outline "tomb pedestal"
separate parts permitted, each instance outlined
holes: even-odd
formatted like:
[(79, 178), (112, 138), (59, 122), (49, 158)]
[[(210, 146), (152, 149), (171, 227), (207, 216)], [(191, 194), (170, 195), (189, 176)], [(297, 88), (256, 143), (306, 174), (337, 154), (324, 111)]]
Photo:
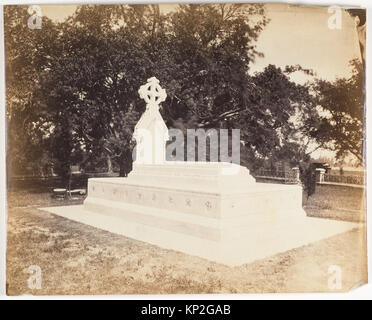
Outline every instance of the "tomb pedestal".
[[(251, 256), (255, 244), (263, 239), (272, 238), (266, 245), (271, 246), (275, 243), (278, 232), (282, 232), (283, 226), (289, 225), (298, 218), (304, 218), (306, 215), (302, 208), (302, 188), (297, 185), (286, 185), (257, 183), (245, 167), (224, 163), (182, 162), (168, 162), (168, 163), (152, 165), (147, 164), (134, 164), (133, 170), (127, 178), (93, 178), (88, 180), (88, 196), (83, 204), (86, 211), (117, 218), (121, 223), (125, 234), (129, 237), (227, 264), (233, 265), (248, 262), (247, 255)], [(224, 174), (224, 170), (231, 168), (235, 166), (236, 174)]]
[(165, 162), (165, 143), (168, 138), (168, 130), (159, 111), (159, 104), (166, 99), (165, 89), (160, 88), (157, 78), (151, 78), (139, 89), (139, 94), (147, 103), (146, 110), (136, 126), (134, 135), (138, 148), (133, 170), (127, 178), (93, 178), (88, 180), (88, 195), (83, 206), (76, 206), (43, 208), (49, 212), (93, 226), (166, 248), (176, 250), (232, 266), (246, 263), (303, 245), (354, 228), (356, 224), (312, 218), (307, 218), (302, 206), (302, 188), (297, 185), (286, 185), (257, 183), (245, 167), (219, 162)]

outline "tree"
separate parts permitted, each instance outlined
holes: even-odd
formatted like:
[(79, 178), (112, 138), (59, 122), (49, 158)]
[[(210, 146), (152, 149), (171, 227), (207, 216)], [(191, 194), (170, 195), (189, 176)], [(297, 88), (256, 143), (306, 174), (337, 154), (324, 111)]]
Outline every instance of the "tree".
[(363, 163), (364, 156), (363, 153), (363, 148), (365, 132), (364, 128), (365, 120), (364, 110), (365, 102), (364, 73), (362, 64), (357, 60), (352, 60), (350, 64), (352, 68), (352, 73), (351, 77), (338, 79), (332, 82), (324, 80), (318, 80), (314, 87), (318, 100), (321, 117), (318, 123), (311, 128), (310, 134), (321, 146), (335, 151), (338, 159), (339, 159), (350, 153), (355, 156), (359, 163)]
[(145, 107), (144, 101), (139, 98), (137, 90), (149, 77), (156, 76), (167, 91), (168, 97), (162, 105), (162, 114), (168, 127), (199, 128), (237, 128), (241, 130), (245, 163), (251, 168), (268, 158), (277, 159), (287, 158), (294, 162), (306, 161), (306, 147), (303, 142), (307, 134), (305, 122), (316, 114), (313, 99), (308, 85), (299, 85), (290, 80), (290, 73), (297, 71), (310, 72), (298, 66), (290, 66), (283, 69), (270, 65), (261, 72), (252, 75), (248, 73), (250, 64), (257, 57), (263, 55), (255, 49), (255, 42), (268, 22), (263, 5), (216, 4), (212, 5), (183, 5), (168, 14), (163, 14), (157, 5), (126, 5), (104, 6), (89, 5), (79, 6), (75, 14), (63, 23), (53, 25), (53, 49), (49, 52), (37, 51), (36, 57), (48, 62), (38, 77), (38, 100), (44, 107), (35, 110), (35, 116), (39, 117), (49, 133), (47, 148), (60, 174), (66, 174), (70, 164), (77, 162), (83, 164), (91, 159), (108, 157), (119, 166), (121, 175), (126, 175), (130, 169), (133, 144), (132, 137), (134, 126)]
[(140, 73), (133, 68), (136, 59), (141, 60), (141, 52), (131, 46), (132, 40), (126, 37), (121, 38), (120, 31), (115, 31), (111, 23), (115, 23), (115, 15), (126, 8), (122, 6), (81, 6), (77, 11), (61, 28), (59, 40), (61, 47), (61, 53), (55, 57), (52, 68), (54, 73), (42, 80), (50, 109), (49, 115), (51, 122), (55, 124), (53, 139), (54, 143), (52, 149), (54, 157), (62, 164), (68, 165), (72, 162), (85, 162), (103, 154), (119, 163), (121, 175), (126, 175), (128, 171), (128, 159), (131, 154), (132, 144), (131, 140), (134, 126), (140, 114), (136, 109), (143, 110), (143, 104), (140, 103), (137, 91), (141, 81)]
[(290, 79), (290, 74), (296, 71), (310, 72), (299, 67), (287, 67), (283, 70), (270, 64), (261, 72), (254, 75), (251, 80), (252, 85), (254, 89), (249, 97), (246, 106), (237, 113), (232, 116), (233, 125), (241, 129), (242, 133), (242, 139), (245, 143), (245, 146), (252, 155), (248, 158), (258, 159), (252, 164), (262, 165), (262, 160), (270, 158), (273, 161), (287, 161), (296, 166), (301, 161), (308, 161), (308, 150), (307, 129), (305, 125), (309, 120), (316, 116), (314, 109), (315, 100), (311, 92), (310, 86), (297, 84)]
[[(263, 16), (262, 6), (220, 5), (180, 6), (180, 10), (166, 15), (161, 14), (158, 6), (81, 6), (69, 20), (60, 26), (59, 41), (61, 53), (54, 57), (52, 68), (53, 72), (43, 79), (43, 86), (50, 109), (50, 120), (54, 125), (53, 146), (53, 155), (64, 163), (68, 163), (81, 157), (81, 148), (89, 155), (105, 153), (120, 165), (122, 175), (126, 175), (131, 156), (133, 128), (144, 108), (144, 102), (138, 97), (137, 90), (149, 77), (156, 75), (168, 92), (168, 98), (163, 105), (163, 116), (171, 127), (174, 120), (198, 117), (198, 121), (206, 122), (206, 104), (210, 117), (241, 101), (241, 81), (246, 80), (247, 63), (256, 53), (251, 43), (256, 39), (265, 22), (264, 17), (254, 26), (243, 19), (243, 14), (255, 14)], [(194, 38), (190, 39), (184, 29), (187, 23), (192, 23), (195, 14), (199, 18), (202, 29), (194, 31)], [(230, 105), (225, 106), (222, 97), (233, 99)], [(218, 33), (213, 33), (217, 26), (209, 24), (213, 21), (218, 21)], [(213, 34), (207, 39), (200, 40), (200, 35)], [(58, 152), (54, 152), (56, 145), (60, 146)]]
[(172, 31), (169, 38), (169, 43), (172, 71), (165, 80), (169, 94), (169, 99), (164, 108), (165, 118), (169, 120), (171, 126), (173, 121), (179, 119), (195, 119), (197, 127), (218, 127), (227, 115), (246, 103), (247, 89), (249, 63), (262, 54), (255, 49), (255, 42), (258, 38), (260, 33), (268, 22), (262, 5), (220, 5), (181, 5), (179, 9), (170, 16), (170, 26)]
[(8, 135), (7, 163), (9, 169), (12, 168), (16, 172), (26, 167), (33, 166), (34, 171), (41, 171), (51, 164), (47, 152), (48, 139), (50, 135), (49, 125), (45, 120), (45, 115), (47, 111), (47, 107), (43, 98), (42, 89), (39, 79), (50, 71), (49, 65), (56, 49), (55, 43), (57, 32), (55, 25), (47, 18), (43, 16), (43, 31), (36, 29), (30, 29), (27, 25), (27, 20), (30, 16), (27, 11), (27, 6), (4, 6), (4, 26), (6, 73), (6, 108)]

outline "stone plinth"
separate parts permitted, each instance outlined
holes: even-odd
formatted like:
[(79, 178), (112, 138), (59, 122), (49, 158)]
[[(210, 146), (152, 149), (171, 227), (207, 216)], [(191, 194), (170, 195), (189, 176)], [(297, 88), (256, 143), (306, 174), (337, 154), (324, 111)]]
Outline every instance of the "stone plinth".
[(176, 220), (177, 214), (183, 215), (197, 224), (199, 217), (213, 218), (212, 225), (217, 223), (220, 231), (236, 220), (240, 226), (241, 219), (249, 220), (255, 217), (278, 217), (282, 218), (294, 215), (305, 215), (302, 206), (302, 187), (294, 185), (260, 184), (249, 174), (249, 170), (243, 167), (234, 165), (239, 169), (235, 174), (229, 175), (223, 174), (223, 170), (232, 164), (216, 163), (184, 162), (186, 163), (166, 163), (162, 165), (135, 165), (128, 178), (102, 178), (88, 179), (88, 197), (84, 203), (84, 207), (92, 211), (101, 212), (102, 208), (107, 201), (107, 207), (118, 205), (122, 207), (121, 211), (126, 211), (127, 206), (138, 206), (138, 210), (156, 210), (164, 211), (164, 214), (171, 212), (171, 217)]
[(233, 265), (251, 261), (253, 257), (257, 257), (256, 247), (259, 242), (266, 240), (258, 246), (265, 245), (266, 249), (260, 252), (258, 258), (278, 251), (278, 237), (295, 237), (299, 225), (303, 225), (306, 214), (302, 208), (302, 187), (295, 185), (286, 185), (257, 183), (246, 168), (238, 166), (237, 174), (229, 175), (223, 174), (223, 170), (232, 165), (224, 163), (196, 163), (166, 163), (162, 165), (152, 165), (136, 164), (128, 178), (94, 178), (88, 180), (88, 196), (84, 203), (84, 211), (88, 214), (92, 213), (118, 220), (123, 234), (133, 238), (226, 264)]
[(244, 264), (304, 245), (355, 228), (357, 224), (307, 217), (301, 206), (302, 188), (296, 185), (289, 185), (256, 183), (245, 168), (240, 167), (241, 172), (236, 176), (221, 175), (225, 164), (185, 163), (183, 164), (145, 165), (136, 165), (128, 178), (93, 178), (88, 180), (88, 195), (83, 206), (75, 206), (43, 208), (49, 212), (102, 229), (165, 248), (174, 250), (232, 266)]

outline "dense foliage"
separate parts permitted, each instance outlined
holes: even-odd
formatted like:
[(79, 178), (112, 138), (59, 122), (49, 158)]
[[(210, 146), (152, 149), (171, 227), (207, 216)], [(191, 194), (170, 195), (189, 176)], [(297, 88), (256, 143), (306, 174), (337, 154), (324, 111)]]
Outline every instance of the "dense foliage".
[(363, 151), (364, 151), (365, 131), (365, 95), (364, 72), (362, 63), (357, 60), (351, 60), (352, 74), (350, 78), (341, 78), (332, 82), (324, 80), (318, 80), (314, 87), (317, 94), (318, 102), (322, 112), (319, 124), (310, 130), (310, 134), (315, 138), (319, 144), (329, 149), (336, 151), (338, 159), (352, 153), (359, 162), (363, 163), (364, 156)]
[[(285, 70), (272, 65), (253, 75), (249, 73), (250, 64), (263, 53), (258, 52), (255, 45), (261, 32), (269, 22), (263, 5), (216, 4), (212, 5), (179, 5), (177, 9), (164, 14), (158, 5), (121, 5), (105, 6), (89, 5), (79, 6), (76, 12), (64, 22), (56, 23), (43, 16), (42, 29), (31, 30), (27, 26), (27, 6), (5, 6), (5, 30), (8, 136), (8, 165), (17, 168), (32, 165), (41, 171), (52, 166), (59, 174), (66, 175), (71, 164), (85, 165), (106, 160), (120, 167), (120, 175), (126, 175), (130, 170), (133, 145), (132, 136), (134, 126), (144, 109), (144, 102), (138, 96), (137, 90), (149, 77), (156, 76), (167, 92), (168, 98), (162, 105), (161, 111), (168, 127), (187, 128), (237, 128), (241, 130), (242, 150), (242, 162), (254, 170), (266, 159), (287, 161), (296, 164), (309, 161), (308, 144), (315, 139), (322, 143), (329, 137), (338, 137), (325, 119), (320, 117), (316, 107), (319, 102), (314, 95), (315, 90), (321, 94), (321, 105), (333, 112), (335, 122), (339, 119), (339, 112), (350, 111), (353, 118), (361, 119), (360, 110), (336, 110), (338, 101), (331, 100), (344, 90), (355, 85), (347, 81), (334, 84), (319, 81), (316, 90), (308, 84), (301, 85), (291, 81), (291, 72), (311, 72), (298, 66), (288, 66)], [(335, 144), (335, 148), (354, 152), (347, 145)]]

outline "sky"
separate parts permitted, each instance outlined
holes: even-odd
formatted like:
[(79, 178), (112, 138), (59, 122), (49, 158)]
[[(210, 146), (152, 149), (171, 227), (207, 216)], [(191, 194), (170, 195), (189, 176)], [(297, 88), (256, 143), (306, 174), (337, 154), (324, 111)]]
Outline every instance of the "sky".
[(350, 75), (350, 69), (347, 63), (354, 58), (360, 58), (360, 53), (357, 35), (354, 20), (350, 17), (348, 13), (342, 10), (340, 29), (329, 29), (328, 22), (333, 13), (328, 13), (328, 7), (305, 7), (282, 4), (271, 4), (267, 6), (267, 14), (271, 21), (263, 31), (258, 39), (257, 46), (258, 50), (264, 53), (264, 58), (258, 59), (252, 67), (252, 71), (257, 70), (261, 70), (267, 65), (271, 63), (281, 67), (298, 64), (305, 68), (311, 68), (316, 72), (318, 77), (333, 80), (337, 77), (341, 77)]

